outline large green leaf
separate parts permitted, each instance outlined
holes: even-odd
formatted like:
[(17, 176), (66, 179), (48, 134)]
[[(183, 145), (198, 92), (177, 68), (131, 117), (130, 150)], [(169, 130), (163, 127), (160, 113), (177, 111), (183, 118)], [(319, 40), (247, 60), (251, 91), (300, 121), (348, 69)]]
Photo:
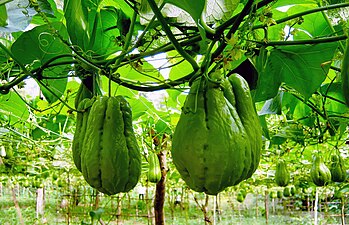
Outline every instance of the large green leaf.
[(327, 115), (334, 115), (343, 114), (347, 112), (348, 112), (348, 107), (344, 104), (345, 100), (344, 96), (343, 96), (341, 83), (333, 83), (331, 84), (326, 84), (322, 85), (320, 89), (320, 93), (325, 96), (326, 96), (326, 101), (324, 106), (326, 110)]
[(103, 8), (97, 13), (95, 17), (96, 21), (90, 21), (90, 23), (96, 22), (94, 27), (91, 31), (90, 29), (91, 37), (89, 45), (89, 49), (96, 54), (101, 55), (108, 55), (113, 53), (119, 50), (121, 50), (123, 42), (124, 37), (129, 30), (130, 19), (125, 15), (121, 9), (117, 9), (112, 7), (106, 7), (108, 8)]
[[(298, 36), (299, 32), (296, 32), (294, 36), (294, 40), (300, 39), (304, 39), (305, 36), (308, 36), (308, 40), (310, 35), (313, 37), (325, 36), (330, 34), (332, 33), (331, 29), (328, 24), (327, 20), (326, 20), (321, 12), (316, 12), (318, 13), (314, 13), (306, 15), (302, 17), (303, 21), (301, 24), (297, 24), (293, 27), (302, 31), (305, 31), (301, 33), (308, 34), (306, 35), (301, 35), (300, 37)], [(314, 5), (297, 5), (292, 7), (286, 12), (290, 15), (292, 15), (300, 12), (305, 11), (312, 9), (314, 9)]]
[(142, 96), (140, 96), (137, 98), (127, 99), (130, 104), (132, 108), (132, 118), (133, 120), (137, 120), (137, 119), (145, 114), (151, 114), (151, 113), (156, 111), (156, 109), (154, 107), (153, 103), (146, 98)]
[(283, 82), (292, 87), (302, 94), (307, 100), (317, 89), (325, 79), (329, 69), (329, 66), (322, 67), (321, 65), (333, 59), (333, 57), (338, 45), (337, 43), (324, 43), (326, 44), (293, 46), (287, 46), (273, 50), (269, 58), (271, 67), (273, 68), (274, 76), (281, 76)]
[(89, 55), (97, 55), (106, 57), (106, 54), (109, 54), (121, 49), (122, 39), (120, 34), (126, 34), (128, 30), (129, 19), (121, 9), (118, 9), (112, 6), (106, 6), (102, 8), (99, 8), (100, 0), (91, 1), (73, 0), (65, 0), (64, 15), (66, 20), (68, 32), (72, 43)]
[(306, 104), (300, 101), (299, 101), (294, 110), (293, 117), (294, 120), (297, 120), (303, 124), (309, 127), (313, 127), (313, 126), (315, 122), (315, 117), (313, 112), (311, 108)]
[(6, 120), (12, 124), (15, 123), (19, 121), (25, 121), (27, 120), (29, 116), (29, 112), (27, 106), (23, 100), (15, 93), (15, 92), (11, 91), (8, 94), (4, 95), (0, 95), (0, 110), (3, 118), (8, 119)]
[(259, 70), (259, 80), (257, 85), (257, 89), (254, 94), (256, 101), (260, 101), (269, 99), (275, 96), (278, 92), (279, 85), (283, 82), (296, 90), (307, 99), (317, 90), (325, 79), (329, 69), (329, 66), (322, 67), (322, 64), (332, 60), (338, 44), (336, 43), (322, 43), (324, 44), (310, 45), (284, 46), (272, 49), (265, 65), (262, 69), (257, 67)]
[[(11, 49), (17, 60), (24, 65), (28, 65), (34, 69), (40, 67), (53, 58), (63, 55), (67, 55), (71, 54), (70, 48), (63, 43), (60, 39), (50, 32), (50, 25), (43, 25), (34, 28), (34, 29), (24, 32), (14, 43)], [(44, 70), (42, 75), (49, 78), (54, 77), (58, 79), (42, 79), (38, 78), (43, 93), (47, 101), (50, 103), (57, 101), (64, 93), (67, 81), (67, 74), (69, 69), (66, 65), (63, 65)], [(67, 38), (67, 33), (63, 23), (53, 23), (52, 25), (63, 38)], [(63, 58), (58, 58), (53, 62), (58, 63), (66, 60), (70, 58), (65, 57)]]
[(90, 27), (91, 25), (93, 30), (94, 22), (90, 23), (90, 21), (94, 21), (97, 13), (98, 6), (100, 2), (99, 0), (88, 1), (80, 0), (64, 0), (64, 14), (66, 21), (67, 28), (71, 42), (81, 48), (82, 50), (87, 51), (89, 46), (90, 40), (91, 38)]
[(201, 18), (201, 16), (205, 7), (206, 1), (204, 0), (189, 1), (187, 0), (165, 0), (166, 3), (169, 3), (174, 5), (180, 8), (189, 13), (196, 23), (199, 23), (199, 21)]
[(45, 70), (43, 74), (47, 77), (56, 77), (56, 79), (48, 79), (36, 80), (39, 84), (41, 90), (47, 101), (51, 104), (57, 101), (64, 94), (67, 84), (68, 80), (67, 78), (69, 71), (70, 67), (64, 66), (57, 66), (53, 68), (48, 70)]
[(82, 4), (81, 0), (65, 0), (64, 3), (64, 15), (67, 22), (66, 21), (67, 28), (71, 42), (75, 45), (79, 46), (82, 50), (86, 50), (85, 47), (89, 41), (88, 31), (88, 27), (87, 9), (82, 8)]
[[(13, 44), (11, 48), (12, 53), (16, 56), (16, 59), (21, 63), (25, 65), (30, 65), (35, 68), (43, 65), (44, 63), (53, 58), (65, 54), (70, 54), (71, 52), (70, 48), (63, 43), (60, 39), (50, 32), (51, 28), (49, 25), (42, 25), (25, 32), (21, 35), (18, 38)], [(53, 23), (52, 26), (64, 39), (68, 38), (66, 29), (62, 23)], [(34, 61), (36, 66), (33, 66)], [(67, 58), (63, 59), (67, 61)]]

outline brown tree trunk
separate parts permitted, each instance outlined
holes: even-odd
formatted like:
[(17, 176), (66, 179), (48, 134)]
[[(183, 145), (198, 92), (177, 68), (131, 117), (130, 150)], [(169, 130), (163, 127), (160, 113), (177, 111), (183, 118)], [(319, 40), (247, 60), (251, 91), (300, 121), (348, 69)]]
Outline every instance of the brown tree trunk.
[(159, 160), (160, 162), (161, 172), (162, 174), (161, 179), (156, 185), (156, 190), (154, 202), (155, 220), (155, 224), (158, 225), (164, 225), (165, 223), (164, 208), (165, 196), (166, 188), (165, 190), (166, 184), (165, 186), (167, 172), (166, 151), (167, 150), (162, 150), (158, 155)]
[(20, 207), (18, 201), (16, 197), (16, 195), (14, 187), (11, 187), (12, 197), (15, 207), (19, 220), (21, 225), (24, 225), (24, 222)]

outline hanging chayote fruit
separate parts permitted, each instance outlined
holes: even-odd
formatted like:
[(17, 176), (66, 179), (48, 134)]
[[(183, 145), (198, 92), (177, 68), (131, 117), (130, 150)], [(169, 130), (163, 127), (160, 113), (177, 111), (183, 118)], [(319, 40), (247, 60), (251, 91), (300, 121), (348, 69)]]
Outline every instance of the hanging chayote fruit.
[(230, 186), (235, 185), (252, 176), (258, 166), (260, 158), (260, 151), (262, 144), (262, 132), (259, 119), (256, 113), (247, 82), (239, 74), (234, 74), (227, 78), (223, 78), (217, 82), (213, 82), (207, 78), (201, 77), (194, 81), (184, 104), (180, 118), (173, 136), (172, 149), (172, 153), (173, 161), (177, 169), (188, 186), (195, 191), (204, 192), (208, 194), (215, 195)]

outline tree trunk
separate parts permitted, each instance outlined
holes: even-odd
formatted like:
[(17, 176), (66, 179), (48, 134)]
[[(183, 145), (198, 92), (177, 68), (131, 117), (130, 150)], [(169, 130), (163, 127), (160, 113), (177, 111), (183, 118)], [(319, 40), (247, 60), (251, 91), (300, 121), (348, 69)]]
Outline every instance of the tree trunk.
[(19, 220), (21, 225), (24, 225), (24, 222), (23, 217), (21, 213), (21, 210), (19, 206), (18, 201), (16, 197), (16, 195), (14, 187), (11, 187), (12, 197), (15, 207)]
[(164, 225), (165, 223), (164, 208), (165, 196), (166, 188), (165, 190), (166, 184), (165, 186), (167, 172), (166, 151), (167, 150), (162, 150), (158, 155), (158, 156), (160, 163), (161, 172), (162, 174), (161, 179), (156, 185), (156, 190), (154, 202), (155, 220), (155, 224), (158, 225)]

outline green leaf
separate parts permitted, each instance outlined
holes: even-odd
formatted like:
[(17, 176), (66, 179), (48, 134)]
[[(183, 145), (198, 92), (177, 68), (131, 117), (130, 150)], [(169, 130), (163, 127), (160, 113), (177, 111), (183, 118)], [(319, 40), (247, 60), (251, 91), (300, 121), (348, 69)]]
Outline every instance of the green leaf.
[(130, 17), (132, 16), (134, 11), (127, 2), (123, 1), (107, 0), (103, 0), (101, 3), (101, 7), (114, 7), (118, 9), (122, 9), (123, 13), (124, 13), (128, 16), (126, 17)]
[(290, 93), (289, 92), (285, 92), (283, 93), (282, 104), (284, 108), (283, 110), (290, 113), (291, 114), (293, 114), (294, 110), (296, 106), (300, 100), (298, 99)]
[(256, 88), (253, 90), (251, 90), (251, 94), (255, 102), (258, 102), (270, 99), (277, 95), (281, 82), (281, 78), (278, 76), (273, 76), (270, 66), (268, 65), (270, 52), (269, 54), (269, 49), (262, 47), (259, 54), (256, 59), (256, 68), (258, 72), (258, 78)]
[(313, 127), (313, 126), (315, 122), (315, 117), (311, 108), (303, 102), (299, 101), (295, 108), (293, 115), (293, 119), (296, 120), (309, 127)]
[(96, 31), (90, 30), (91, 36), (94, 36), (90, 40), (89, 46), (90, 46), (89, 50), (92, 50), (95, 54), (102, 55), (108, 55), (122, 49), (123, 37), (120, 35), (127, 33), (129, 27), (127, 26), (130, 22), (123, 12), (119, 9), (108, 7), (109, 8), (104, 8), (100, 10), (100, 12), (96, 14), (96, 20), (97, 20), (95, 30)]
[[(4, 50), (0, 48), (0, 63), (1, 63), (8, 62), (6, 61), (10, 58), (9, 56)], [(3, 38), (0, 38), (0, 43), (5, 46), (5, 47), (9, 49), (11, 45), (11, 42), (10, 41)]]
[(277, 133), (279, 134), (275, 134), (273, 137), (272, 135), (271, 142), (274, 146), (275, 145), (280, 145), (286, 142), (287, 138), (287, 137), (285, 133)]
[(4, 5), (0, 5), (0, 27), (3, 27), (7, 25), (8, 24), (7, 21), (8, 18), (6, 6)]
[(321, 94), (329, 97), (326, 97), (325, 108), (328, 115), (334, 115), (343, 114), (347, 112), (348, 112), (348, 107), (344, 104), (345, 100), (343, 95), (341, 83), (334, 83), (330, 84), (325, 84), (321, 86), (320, 91)]
[[(205, 16), (207, 17), (207, 21), (211, 23), (211, 22), (218, 21), (225, 21), (229, 19), (232, 15), (236, 15), (238, 6), (239, 6), (240, 0), (207, 0), (206, 3)], [(240, 4), (241, 7), (243, 7), (243, 4)]]
[(281, 115), (282, 110), (282, 100), (283, 92), (279, 92), (273, 99), (270, 99), (266, 101), (261, 110), (258, 114), (261, 115), (272, 114), (276, 114)]
[[(36, 80), (38, 83), (42, 92), (45, 97), (46, 100), (51, 104), (57, 101), (64, 94), (67, 84), (68, 80), (67, 78), (69, 70), (69, 67), (61, 66), (57, 66), (49, 70), (45, 70), (44, 73), (43, 73), (45, 77), (57, 77), (57, 79), (48, 79)], [(63, 77), (60, 80), (59, 77)]]
[(183, 77), (186, 75), (190, 74), (193, 70), (189, 62), (185, 61), (182, 57), (177, 57), (180, 55), (175, 51), (169, 51), (171, 52), (167, 52), (167, 57), (169, 58), (172, 65), (177, 65), (173, 67), (172, 67), (170, 72), (169, 75), (169, 79), (173, 81)]
[[(30, 64), (36, 63), (38, 68), (44, 64), (44, 63), (53, 58), (65, 54), (71, 54), (70, 48), (63, 43), (60, 39), (50, 32), (51, 30), (49, 25), (43, 25), (34, 28), (21, 34), (18, 38), (13, 44), (11, 48), (12, 53), (15, 55), (19, 62), (25, 65)], [(52, 26), (64, 39), (67, 39), (68, 37), (66, 29), (62, 23), (53, 23)], [(67, 58), (62, 59), (67, 61)]]
[(265, 117), (266, 117), (265, 115), (261, 115), (260, 117), (259, 115), (259, 120), (262, 127), (263, 135), (265, 138), (269, 140), (270, 138), (268, 126), (268, 124)]
[(41, 15), (37, 14), (35, 15), (32, 20), (31, 23), (37, 25), (42, 25), (47, 24), (46, 18), (50, 23), (60, 22), (63, 18), (63, 14), (60, 9), (59, 11), (57, 8), (57, 6), (54, 0), (38, 0), (39, 6), (42, 12), (44, 12), (46, 16), (44, 20)]
[[(79, 46), (82, 50), (86, 51), (88, 46), (90, 37), (89, 34), (89, 28), (88, 9), (87, 4), (91, 1), (73, 0), (64, 0), (64, 14), (66, 21), (67, 28), (71, 42), (75, 45)], [(90, 8), (93, 10), (93, 14), (97, 13), (96, 12), (96, 6)]]
[[(53, 63), (57, 63), (71, 59), (71, 57), (67, 57), (59, 58), (59, 56), (72, 54), (70, 48), (63, 43), (59, 38), (49, 32), (50, 30), (49, 25), (44, 25), (33, 28), (35, 29), (24, 32), (14, 43), (11, 48), (12, 52), (16, 57), (18, 61), (24, 65), (30, 65), (33, 69), (40, 67), (53, 58), (58, 57)], [(39, 85), (47, 101), (50, 103), (57, 101), (64, 93), (67, 81), (67, 74), (70, 67), (65, 65), (57, 66), (44, 70), (42, 75), (45, 77), (58, 77), (58, 79), (40, 79)], [(62, 23), (53, 23), (52, 25), (63, 38), (67, 39), (67, 31)]]
[[(59, 135), (59, 134), (63, 132), (67, 132), (67, 128), (68, 128), (72, 121), (66, 115), (62, 115), (58, 114), (57, 116), (51, 117), (47, 119), (44, 119), (39, 123), (40, 127), (36, 127), (36, 128), (32, 130), (31, 134), (33, 139), (35, 140), (44, 139), (42, 138), (51, 139), (56, 139)], [(62, 129), (65, 128), (65, 130)], [(46, 129), (41, 129), (44, 128)]]
[(23, 100), (14, 92), (10, 91), (8, 94), (4, 95), (0, 95), (0, 110), (3, 115), (7, 120), (9, 122), (12, 124), (17, 122), (20, 121), (26, 121), (29, 117), (29, 112), (27, 106)]
[(287, 139), (289, 139), (295, 141), (295, 142), (303, 145), (304, 143), (304, 135), (303, 130), (302, 128), (297, 126), (297, 125), (292, 124), (281, 128), (272, 138), (271, 140), (272, 144), (279, 145), (283, 144)]
[(276, 95), (277, 91), (275, 87), (283, 82), (296, 90), (307, 99), (317, 90), (325, 79), (329, 69), (329, 66), (322, 67), (321, 64), (332, 60), (338, 44), (336, 43), (322, 43), (324, 44), (310, 45), (284, 46), (272, 49), (268, 58), (266, 67), (264, 71), (260, 71), (260, 80), (257, 86), (257, 100), (265, 100)]
[[(302, 17), (304, 21), (300, 24), (296, 24), (293, 28), (298, 29), (305, 31), (306, 34), (310, 34), (312, 38), (313, 37), (325, 36), (332, 33), (331, 29), (328, 24), (327, 20), (326, 20), (321, 12), (316, 12), (318, 13), (314, 13), (306, 15)], [(296, 5), (292, 7), (286, 12), (290, 15), (291, 15), (304, 11), (312, 9), (314, 9), (314, 5)], [(298, 40), (297, 35), (294, 35), (294, 40)], [(308, 38), (309, 40), (309, 35)]]
[[(163, 77), (159, 70), (155, 69), (153, 65), (148, 62), (144, 60), (145, 61), (139, 62), (134, 63), (136, 64), (124, 66), (119, 69), (118, 68), (118, 73), (120, 73), (120, 77), (125, 79), (134, 81), (135, 82), (159, 82), (159, 80), (163, 80)], [(153, 60), (151, 59), (149, 58), (149, 60)]]
[(156, 111), (156, 109), (154, 107), (153, 103), (146, 98), (142, 96), (138, 96), (140, 97), (138, 98), (127, 99), (131, 106), (132, 110), (132, 118), (133, 120), (137, 120), (140, 117), (146, 114), (151, 114), (151, 113)]
[(210, 28), (206, 25), (206, 21), (203, 21), (204, 17), (202, 16), (205, 8), (206, 1), (204, 0), (189, 1), (187, 0), (165, 0), (166, 3), (169, 3), (174, 5), (184, 10), (185, 11), (190, 14), (194, 21), (197, 25), (201, 36), (203, 40), (206, 40), (206, 31), (210, 30), (212, 28)]
[(169, 3), (174, 5), (180, 8), (189, 13), (196, 23), (199, 23), (199, 21), (201, 18), (201, 16), (205, 7), (206, 1), (204, 0), (197, 0), (193, 1), (183, 0), (165, 0), (166, 3)]
[(99, 8), (100, 0), (91, 1), (73, 0), (65, 0), (64, 13), (67, 23), (67, 27), (70, 38), (73, 44), (79, 46), (80, 49), (91, 55), (101, 55), (105, 58), (108, 56), (104, 54), (109, 54), (121, 49), (121, 45), (122, 43), (120, 37), (122, 32), (127, 32), (127, 24), (125, 20), (129, 18), (123, 13), (123, 11), (112, 6)]

